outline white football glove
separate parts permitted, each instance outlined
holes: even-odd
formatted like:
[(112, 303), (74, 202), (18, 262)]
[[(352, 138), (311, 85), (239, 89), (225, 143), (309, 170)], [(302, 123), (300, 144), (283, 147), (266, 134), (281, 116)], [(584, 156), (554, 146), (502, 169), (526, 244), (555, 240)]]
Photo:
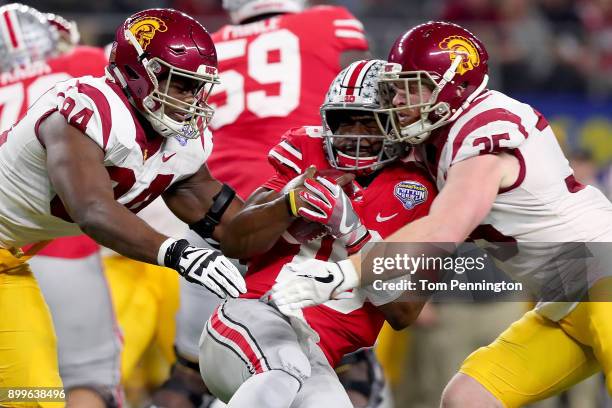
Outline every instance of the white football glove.
[(328, 262), (315, 259), (310, 259), (300, 263), (291, 263), (287, 265), (292, 274), (285, 280), (279, 281), (273, 286), (270, 295), (271, 299), (281, 311), (299, 309), (310, 306), (321, 304), (331, 299), (344, 299), (353, 297), (353, 293), (345, 291), (359, 286), (359, 276), (349, 259), (338, 262)]
[(170, 238), (160, 246), (158, 254), (158, 264), (174, 269), (189, 282), (196, 283), (203, 286), (221, 298), (230, 297), (237, 297), (242, 293), (246, 293), (246, 284), (242, 276), (234, 265), (218, 250), (207, 248), (198, 248), (190, 245), (186, 239), (177, 240)]

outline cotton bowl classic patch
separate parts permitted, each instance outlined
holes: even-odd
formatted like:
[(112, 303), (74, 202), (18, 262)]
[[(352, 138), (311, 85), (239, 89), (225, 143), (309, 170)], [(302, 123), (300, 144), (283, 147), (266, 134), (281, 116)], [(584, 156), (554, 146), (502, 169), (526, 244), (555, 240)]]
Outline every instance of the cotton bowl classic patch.
[(415, 181), (403, 181), (395, 185), (394, 191), (394, 195), (403, 205), (407, 209), (412, 209), (416, 206), (426, 201), (428, 196), (428, 192), (427, 187), (420, 183)]

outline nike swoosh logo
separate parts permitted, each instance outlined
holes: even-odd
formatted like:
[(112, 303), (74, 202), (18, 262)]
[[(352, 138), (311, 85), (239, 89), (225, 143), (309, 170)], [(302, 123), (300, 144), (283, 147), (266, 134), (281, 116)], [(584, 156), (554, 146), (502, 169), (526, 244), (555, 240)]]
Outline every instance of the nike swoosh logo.
[[(352, 225), (345, 225), (346, 221), (347, 211), (344, 211), (339, 225), (339, 230), (341, 234), (348, 234), (350, 231), (351, 233)], [(346, 209), (346, 206), (350, 205), (350, 203), (346, 203), (347, 199), (346, 195), (342, 194), (341, 196), (343, 201), (343, 205)]]
[(162, 157), (162, 162), (166, 162), (172, 158), (176, 153), (177, 152), (173, 153), (167, 156), (164, 154)]
[(390, 220), (396, 216), (399, 214), (397, 213), (395, 213), (389, 216), (385, 217), (383, 217), (379, 212), (376, 217), (376, 221), (379, 222), (384, 222)]
[(333, 275), (328, 272), (328, 275), (325, 277), (321, 277), (309, 275), (297, 275), (297, 276), (310, 278), (322, 283), (330, 283), (332, 282), (334, 278)]

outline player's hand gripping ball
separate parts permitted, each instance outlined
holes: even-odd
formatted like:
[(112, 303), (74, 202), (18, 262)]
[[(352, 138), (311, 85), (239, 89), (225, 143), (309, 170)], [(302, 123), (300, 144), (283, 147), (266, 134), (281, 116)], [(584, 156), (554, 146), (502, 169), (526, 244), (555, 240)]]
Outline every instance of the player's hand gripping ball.
[[(302, 198), (303, 194), (308, 194), (313, 197), (304, 183), (309, 183), (313, 186), (319, 186), (321, 182), (317, 181), (317, 177), (324, 179), (324, 183), (327, 181), (342, 187), (345, 192), (351, 199), (357, 195), (360, 189), (354, 181), (354, 175), (350, 173), (346, 173), (335, 169), (324, 169), (319, 171), (314, 166), (310, 166), (305, 172), (288, 183), (284, 190), (287, 191), (293, 190), (295, 206), (294, 212), (298, 217), (289, 227), (287, 232), (290, 236), (289, 239), (293, 238), (298, 243), (305, 243), (323, 236), (329, 233), (329, 229), (325, 227), (323, 217), (316, 217), (320, 210)], [(322, 202), (318, 205), (324, 205)]]

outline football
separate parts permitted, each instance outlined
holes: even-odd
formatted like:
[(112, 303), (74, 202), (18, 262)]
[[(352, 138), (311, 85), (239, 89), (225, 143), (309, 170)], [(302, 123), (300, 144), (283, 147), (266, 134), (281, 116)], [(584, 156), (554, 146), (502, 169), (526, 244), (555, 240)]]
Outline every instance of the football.
[(327, 233), (326, 229), (323, 225), (316, 222), (312, 222), (303, 218), (297, 218), (289, 227), (286, 233), (290, 235), (296, 242), (301, 244), (306, 243), (313, 240), (321, 237)]

